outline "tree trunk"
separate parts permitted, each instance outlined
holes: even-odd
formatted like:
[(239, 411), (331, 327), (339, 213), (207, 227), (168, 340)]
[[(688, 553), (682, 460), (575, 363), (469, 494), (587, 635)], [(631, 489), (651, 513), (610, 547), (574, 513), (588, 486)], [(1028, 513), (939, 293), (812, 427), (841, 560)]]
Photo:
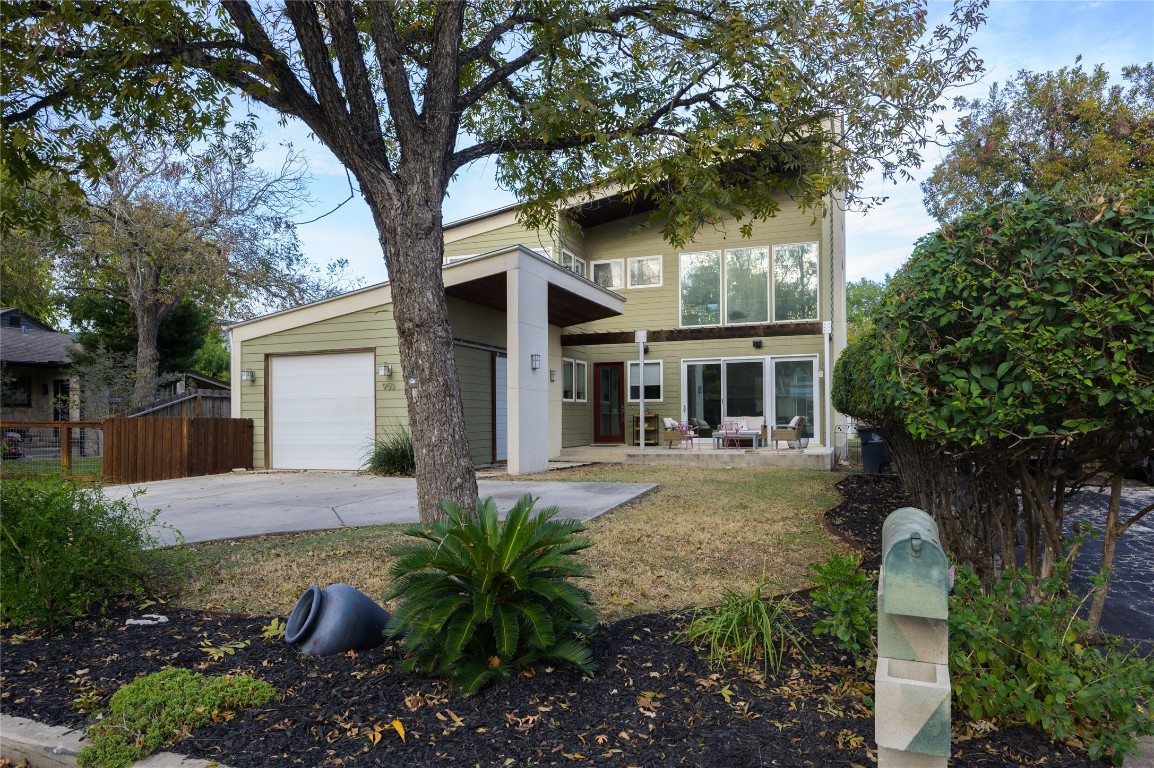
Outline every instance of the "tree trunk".
[(443, 192), (430, 176), (411, 175), (412, 182), (389, 211), (385, 207), (388, 191), (361, 180), (378, 229), (392, 288), (393, 314), (397, 332), (402, 375), (415, 454), (419, 513), (422, 522), (429, 522), (444, 516), (438, 505), (449, 500), (470, 511), (476, 508), (478, 489), (468, 443), (442, 275), (443, 247), (442, 210)]
[(159, 358), (157, 346), (161, 312), (145, 308), (134, 313), (136, 317), (137, 333), (136, 374), (131, 407), (135, 408), (154, 402), (157, 386)]
[(1109, 589), (1109, 578), (1112, 567), (1118, 533), (1118, 519), (1124, 478), (1120, 472), (1115, 472), (1111, 481), (1111, 492), (1103, 534), (1103, 549), (1099, 574), (1100, 581), (1094, 588), (1094, 595), (1088, 618), (1089, 632), (1097, 632)]

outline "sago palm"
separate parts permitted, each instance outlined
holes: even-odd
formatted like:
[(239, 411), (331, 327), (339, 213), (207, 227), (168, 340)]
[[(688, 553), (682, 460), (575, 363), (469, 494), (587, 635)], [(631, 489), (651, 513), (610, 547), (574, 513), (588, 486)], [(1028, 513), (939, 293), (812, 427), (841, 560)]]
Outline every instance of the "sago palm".
[(531, 515), (534, 499), (526, 494), (509, 511), (503, 524), (491, 497), (480, 504), (474, 517), (450, 501), (441, 506), (447, 517), (431, 526), (413, 525), (405, 533), (418, 541), (403, 542), (392, 549), (398, 558), (391, 570), (393, 589), (386, 598), (401, 600), (387, 630), (403, 637), (401, 645), (409, 654), (404, 667), (451, 678), (456, 687), (470, 694), (524, 667), (547, 662), (591, 672), (594, 666), (590, 650), (579, 639), (588, 636), (595, 621), (587, 592), (569, 579), (588, 576), (587, 569), (572, 554), (591, 546), (588, 540), (577, 535), (585, 529), (579, 521), (552, 519), (559, 510), (554, 506)]

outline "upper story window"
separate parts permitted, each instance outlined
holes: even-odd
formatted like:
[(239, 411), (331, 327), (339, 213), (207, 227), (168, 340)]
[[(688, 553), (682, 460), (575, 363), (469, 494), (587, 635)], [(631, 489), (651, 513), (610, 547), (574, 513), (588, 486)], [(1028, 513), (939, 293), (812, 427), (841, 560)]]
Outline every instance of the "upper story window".
[(680, 325), (687, 326), (717, 325), (721, 323), (721, 251), (708, 251), (699, 253), (684, 253), (680, 255)]
[(684, 326), (731, 325), (764, 323), (772, 321), (777, 322), (818, 319), (818, 244), (814, 242), (776, 246), (771, 249), (763, 246), (680, 254), (679, 278), (680, 324)]
[(818, 319), (818, 244), (814, 242), (773, 246), (773, 286), (774, 320), (779, 322)]
[(660, 287), (663, 283), (662, 255), (633, 257), (627, 260), (627, 279), (629, 288)]
[(584, 277), (586, 274), (586, 261), (582, 258), (574, 254), (566, 249), (562, 249), (560, 265)]
[(591, 275), (594, 282), (605, 288), (613, 290), (624, 287), (624, 264), (622, 259), (596, 261), (590, 262)]

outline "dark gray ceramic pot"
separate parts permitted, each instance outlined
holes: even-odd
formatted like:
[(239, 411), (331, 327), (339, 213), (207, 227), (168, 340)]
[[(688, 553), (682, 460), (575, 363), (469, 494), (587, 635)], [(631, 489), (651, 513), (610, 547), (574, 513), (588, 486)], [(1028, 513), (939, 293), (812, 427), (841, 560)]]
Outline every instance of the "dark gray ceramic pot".
[(354, 650), (367, 650), (383, 644), (386, 639), (384, 631), (391, 617), (387, 611), (362, 592), (347, 584), (337, 583), (322, 589), (311, 585), (298, 600), (287, 620), (284, 639), (286, 643), (297, 646), (302, 653), (313, 655), (327, 655)]

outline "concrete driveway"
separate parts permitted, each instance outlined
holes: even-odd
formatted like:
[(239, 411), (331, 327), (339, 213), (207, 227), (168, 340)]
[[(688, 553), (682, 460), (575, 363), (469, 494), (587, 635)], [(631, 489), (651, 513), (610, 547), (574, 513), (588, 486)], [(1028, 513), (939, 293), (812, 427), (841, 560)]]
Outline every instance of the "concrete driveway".
[[(109, 498), (125, 498), (137, 490), (145, 491), (136, 500), (142, 510), (161, 509), (159, 521), (181, 532), (188, 543), (279, 533), (417, 522), (416, 481), (410, 478), (387, 478), (351, 472), (308, 472), (248, 472), (160, 481), (134, 485), (108, 487), (104, 491)], [(654, 489), (655, 484), (478, 480), (480, 498), (493, 497), (501, 511), (507, 510), (526, 492), (539, 499), (534, 508), (560, 507), (558, 517), (589, 521)], [(173, 530), (163, 529), (158, 536), (166, 543), (175, 543)]]

